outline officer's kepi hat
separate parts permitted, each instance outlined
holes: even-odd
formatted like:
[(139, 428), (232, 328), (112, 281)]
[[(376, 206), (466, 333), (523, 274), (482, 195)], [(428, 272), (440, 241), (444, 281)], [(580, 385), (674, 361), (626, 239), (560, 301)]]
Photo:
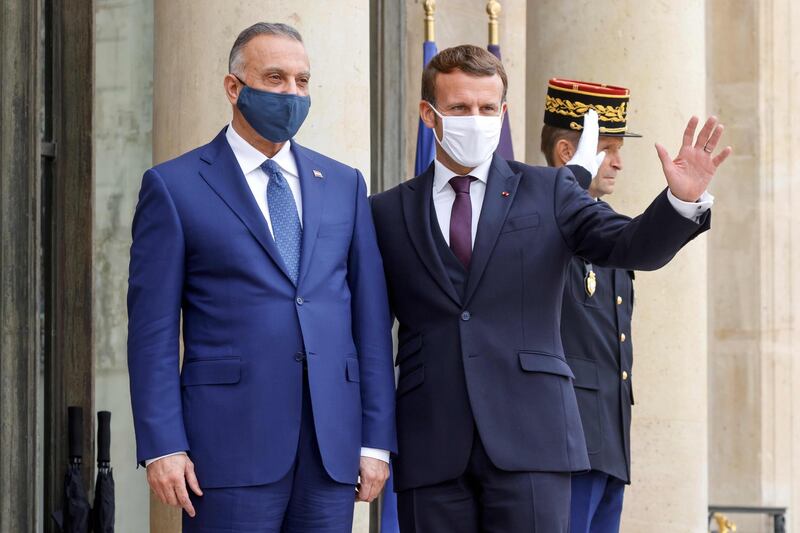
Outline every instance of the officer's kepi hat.
[(554, 127), (577, 131), (583, 130), (583, 117), (589, 109), (594, 109), (598, 115), (600, 136), (641, 137), (641, 135), (628, 131), (626, 118), (630, 92), (627, 88), (556, 78), (549, 80), (545, 108), (544, 123)]

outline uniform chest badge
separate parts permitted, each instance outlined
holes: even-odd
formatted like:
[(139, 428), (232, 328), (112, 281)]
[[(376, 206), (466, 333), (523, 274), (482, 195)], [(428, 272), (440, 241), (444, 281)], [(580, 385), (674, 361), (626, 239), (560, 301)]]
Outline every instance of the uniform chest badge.
[(588, 296), (591, 297), (595, 294), (597, 286), (597, 281), (595, 272), (591, 269), (587, 274), (584, 281), (585, 283), (585, 290)]

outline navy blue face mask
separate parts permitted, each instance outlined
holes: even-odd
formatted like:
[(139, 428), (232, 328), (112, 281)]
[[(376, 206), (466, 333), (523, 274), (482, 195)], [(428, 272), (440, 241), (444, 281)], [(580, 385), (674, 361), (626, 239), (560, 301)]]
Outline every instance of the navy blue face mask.
[(294, 137), (306, 118), (311, 104), (310, 97), (281, 93), (276, 93), (254, 89), (248, 86), (237, 76), (243, 87), (238, 96), (237, 106), (246, 120), (255, 131), (264, 138), (274, 143), (282, 143)]

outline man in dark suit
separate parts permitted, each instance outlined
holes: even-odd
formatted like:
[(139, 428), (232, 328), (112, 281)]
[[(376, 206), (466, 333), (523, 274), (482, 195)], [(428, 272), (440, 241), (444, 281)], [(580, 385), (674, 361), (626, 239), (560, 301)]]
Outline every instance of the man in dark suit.
[[(575, 376), (574, 384), (592, 471), (572, 476), (570, 533), (614, 533), (619, 531), (625, 485), (630, 483), (630, 436), (631, 406), (633, 402), (631, 322), (634, 302), (633, 271), (597, 266), (578, 256), (570, 261), (564, 289), (561, 322), (562, 342), (567, 361)], [(627, 130), (627, 114), (630, 95), (626, 88), (553, 78), (548, 85), (540, 147), (550, 166), (561, 167), (571, 160), (576, 151), (581, 133), (567, 112), (590, 107), (603, 111), (599, 117), (599, 150), (606, 154), (595, 176), (587, 185), (590, 196), (598, 200), (614, 192), (618, 175), (623, 167), (621, 152), (625, 137), (641, 137)], [(711, 202), (710, 196), (703, 201)]]
[[(293, 138), (309, 110), (309, 62), (299, 33), (287, 25), (260, 23), (244, 30), (233, 45), (223, 87), (232, 106), (233, 120), (208, 144), (145, 172), (133, 226), (128, 300), (129, 320), (128, 355), (138, 460), (147, 465), (148, 483), (162, 502), (185, 509), (183, 531), (350, 532), (355, 497), (367, 502), (377, 497), (388, 475), (389, 452), (396, 449), (391, 331), (384, 275), (364, 183), (359, 171), (297, 144)], [(185, 358), (179, 375), (180, 319)]]
[[(388, 282), (390, 306), (399, 323), (397, 413), (399, 454), (394, 465), (401, 527), (404, 532), (519, 532), (555, 533), (568, 531), (571, 473), (590, 469), (573, 383), (573, 374), (565, 359), (560, 336), (560, 312), (566, 269), (573, 255), (585, 257), (597, 264), (647, 270), (662, 267), (686, 242), (709, 227), (709, 212), (695, 222), (696, 205), (730, 148), (711, 158), (722, 131), (711, 118), (694, 141), (697, 118), (690, 120), (678, 158), (672, 162), (663, 147), (657, 146), (669, 187), (640, 216), (632, 220), (589, 197), (575, 181), (569, 169), (536, 168), (494, 156), (505, 109), (506, 76), (501, 63), (483, 48), (466, 45), (444, 50), (431, 60), (423, 74), (420, 113), (427, 126), (436, 129), (437, 158), (424, 174), (372, 198), (372, 208)], [(578, 150), (596, 155), (596, 144)]]

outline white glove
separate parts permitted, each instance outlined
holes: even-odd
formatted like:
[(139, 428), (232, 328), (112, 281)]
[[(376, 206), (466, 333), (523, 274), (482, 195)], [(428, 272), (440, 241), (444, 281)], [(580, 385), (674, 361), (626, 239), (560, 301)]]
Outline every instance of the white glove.
[(566, 165), (577, 165), (582, 167), (588, 171), (592, 177), (596, 176), (606, 154), (605, 150), (597, 154), (597, 150), (599, 139), (599, 133), (598, 116), (595, 110), (591, 109), (584, 116), (583, 131), (579, 140), (576, 151), (572, 159)]

